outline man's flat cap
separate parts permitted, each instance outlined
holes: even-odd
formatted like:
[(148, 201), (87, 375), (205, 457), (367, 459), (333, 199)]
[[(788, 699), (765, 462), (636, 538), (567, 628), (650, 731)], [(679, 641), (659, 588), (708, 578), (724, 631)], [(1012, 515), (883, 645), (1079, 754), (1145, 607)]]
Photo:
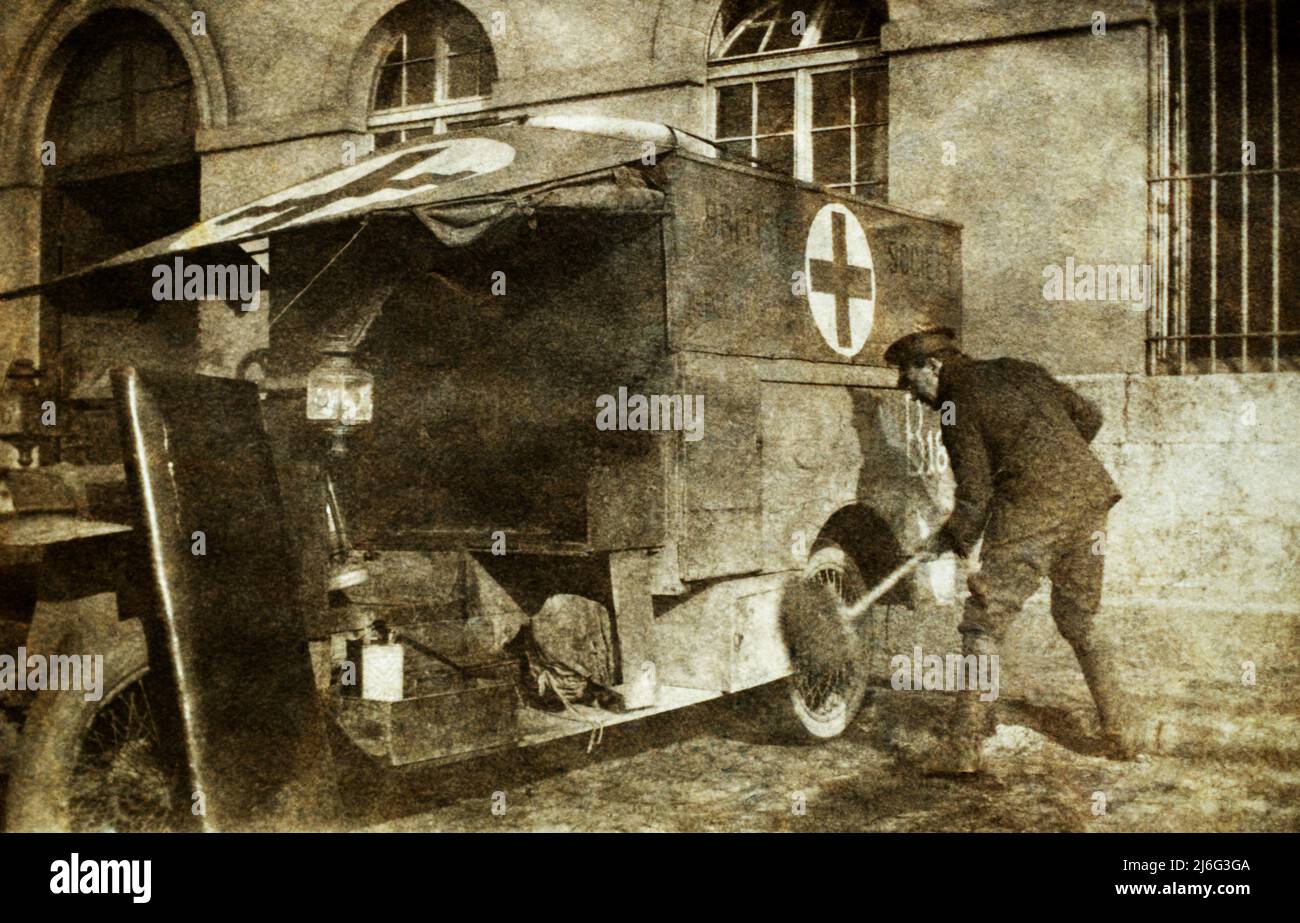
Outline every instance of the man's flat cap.
[(892, 366), (900, 368), (910, 365), (919, 365), (927, 358), (957, 349), (956, 331), (949, 327), (929, 327), (899, 338), (888, 347), (884, 355), (885, 361)]

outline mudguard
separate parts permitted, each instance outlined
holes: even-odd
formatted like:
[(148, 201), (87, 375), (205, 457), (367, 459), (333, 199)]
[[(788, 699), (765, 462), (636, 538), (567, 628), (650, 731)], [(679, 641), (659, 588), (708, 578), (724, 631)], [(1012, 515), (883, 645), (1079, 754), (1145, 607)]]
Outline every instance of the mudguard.
[(150, 635), (162, 639), (179, 696), (180, 723), (196, 801), (202, 794), (201, 826), (207, 831), (318, 828), (332, 815), (337, 798), (323, 709), (316, 691), (296, 591), (296, 572), (270, 446), (263, 426), (258, 391), (252, 382), (126, 368), (114, 371), (112, 378), (128, 479), (146, 541), (161, 622)]

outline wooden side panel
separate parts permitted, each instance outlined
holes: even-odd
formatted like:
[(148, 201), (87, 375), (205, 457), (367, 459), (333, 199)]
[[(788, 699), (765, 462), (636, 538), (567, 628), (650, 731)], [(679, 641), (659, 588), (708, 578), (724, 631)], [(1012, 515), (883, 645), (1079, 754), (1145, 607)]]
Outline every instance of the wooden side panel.
[(651, 588), (654, 563), (652, 556), (643, 551), (624, 551), (611, 553), (609, 565), (620, 659), (621, 682), (628, 682), (637, 675), (643, 662), (656, 662), (655, 640), (653, 634), (654, 615)]
[[(663, 162), (671, 180), (673, 217), (669, 218), (668, 280), (671, 349), (880, 367), (887, 344), (922, 324), (945, 324), (961, 330), (961, 232), (957, 226), (736, 167), (672, 156)], [(853, 314), (854, 337), (845, 345), (840, 311)], [(848, 299), (871, 302), (849, 309)]]
[[(662, 546), (665, 537), (669, 478), (673, 464), (674, 434), (669, 433), (640, 438), (630, 451), (619, 454), (609, 453), (600, 464), (594, 465), (587, 483), (588, 542), (596, 552)], [(638, 437), (629, 433), (629, 440)]]
[(919, 541), (925, 528), (933, 528), (944, 519), (951, 508), (953, 481), (942, 454), (938, 452), (938, 415), (893, 389), (764, 381), (762, 388), (763, 471), (762, 475), (764, 564), (770, 569), (801, 567), (824, 524), (837, 510), (855, 503), (869, 508), (884, 522), (886, 534), (863, 536), (875, 548), (909, 547)]
[(692, 354), (681, 357), (681, 393), (703, 399), (703, 418), (698, 440), (679, 433), (678, 478), (681, 508), (679, 540), (679, 568), (683, 581), (755, 572), (761, 568), (761, 448), (759, 436), (759, 385), (753, 361), (742, 358)]
[(779, 623), (779, 605), (786, 574), (769, 574), (712, 583), (678, 600), (657, 599), (658, 610), (654, 625), (654, 640), (661, 683), (700, 690), (734, 692), (780, 678), (789, 673), (789, 662)]

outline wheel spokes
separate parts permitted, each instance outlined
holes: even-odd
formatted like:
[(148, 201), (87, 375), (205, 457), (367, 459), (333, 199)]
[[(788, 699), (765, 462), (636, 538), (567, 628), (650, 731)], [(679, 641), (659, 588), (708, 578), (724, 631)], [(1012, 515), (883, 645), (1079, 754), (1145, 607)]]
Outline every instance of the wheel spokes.
[[(812, 676), (796, 670), (794, 675), (795, 687), (809, 711), (820, 718), (824, 718), (845, 704), (846, 699), (843, 691), (857, 682), (856, 669), (851, 666), (826, 675)], [(806, 579), (830, 589), (841, 603), (847, 604), (851, 601), (846, 598), (849, 592), (845, 572), (837, 567), (822, 567)], [(828, 618), (838, 617), (838, 613), (826, 612)]]
[(73, 830), (106, 830), (157, 831), (170, 829), (168, 822), (175, 812), (175, 798), (145, 680), (141, 680), (129, 686), (102, 707), (93, 719), (84, 739), (79, 757), (72, 773), (70, 807)]

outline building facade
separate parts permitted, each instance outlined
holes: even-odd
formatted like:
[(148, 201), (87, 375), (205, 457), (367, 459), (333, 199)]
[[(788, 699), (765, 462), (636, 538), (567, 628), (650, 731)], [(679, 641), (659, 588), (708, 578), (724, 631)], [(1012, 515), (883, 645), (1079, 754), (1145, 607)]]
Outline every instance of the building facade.
[[(1107, 0), (462, 0), (21, 0), (0, 7), (0, 227), (0, 285), (7, 289), (50, 278), (275, 191), (381, 146), (483, 120), (529, 114), (595, 114), (664, 122), (779, 170), (963, 224), (964, 348), (974, 356), (1022, 355), (1072, 379), (1107, 412), (1098, 447), (1125, 493), (1107, 538), (1109, 597), (1177, 605), (1159, 631), (1144, 623), (1154, 657), (1173, 635), (1197, 639), (1187, 649), (1216, 663), (1281, 655), (1300, 613), (1300, 491), (1296, 486), (1300, 254), (1295, 229), (1300, 213), (1300, 127), (1293, 90), (1300, 82), (1300, 10), (1294, 0)], [(66, 389), (89, 400), (104, 396), (104, 368), (143, 351), (195, 370), (229, 375), (266, 337), (266, 310), (238, 317), (216, 307), (187, 318), (109, 318), (92, 311), (56, 318), (37, 296), (2, 306), (0, 361), (78, 357), (65, 372)]]

